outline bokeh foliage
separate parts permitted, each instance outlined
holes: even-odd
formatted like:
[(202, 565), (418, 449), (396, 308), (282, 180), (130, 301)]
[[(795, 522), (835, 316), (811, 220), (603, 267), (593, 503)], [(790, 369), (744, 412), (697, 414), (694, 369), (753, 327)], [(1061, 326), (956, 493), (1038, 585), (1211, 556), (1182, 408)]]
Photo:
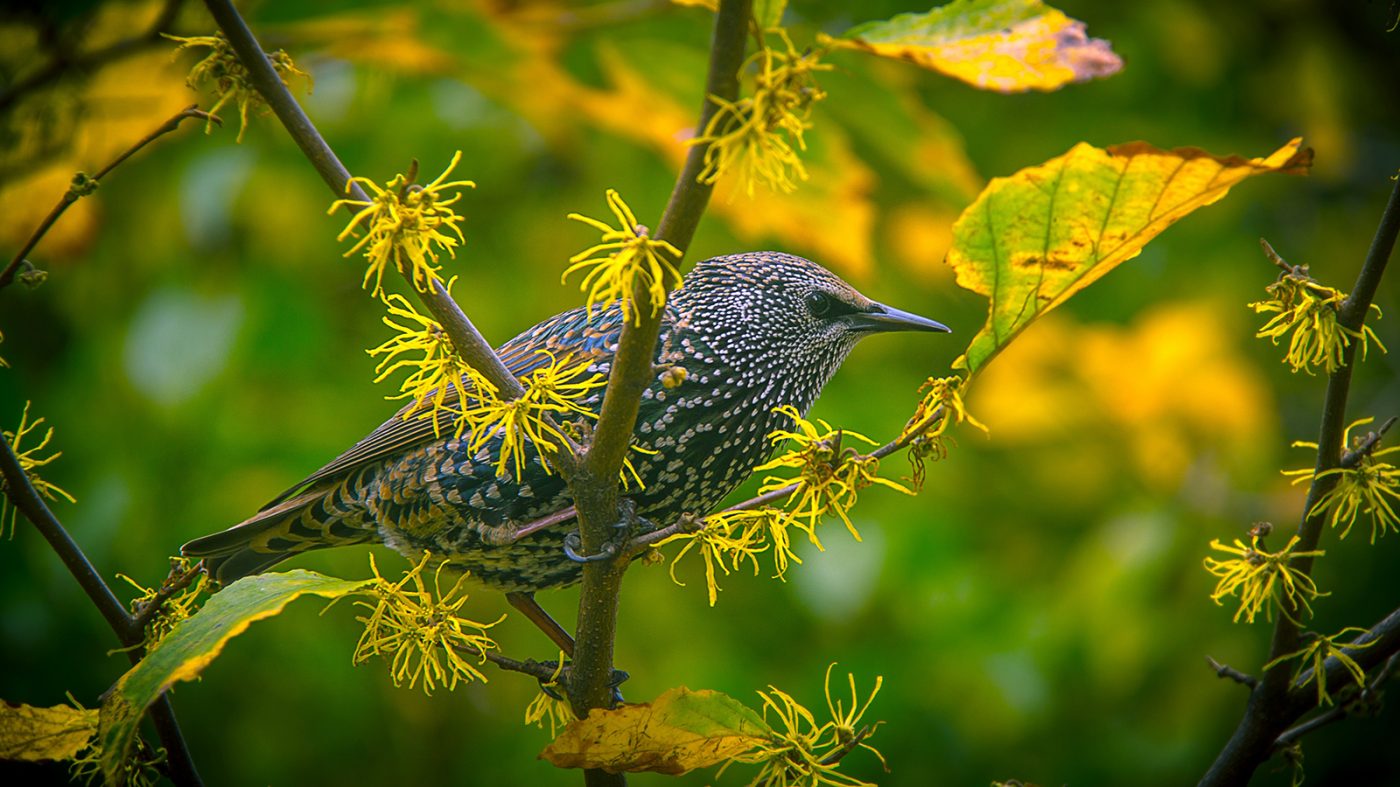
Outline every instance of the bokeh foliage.
[[(647, 699), (678, 683), (740, 696), (773, 682), (815, 706), (827, 663), (887, 683), (867, 718), (887, 720), (875, 739), (892, 770), (853, 756), (851, 772), (885, 784), (974, 783), (1013, 777), (1048, 783), (1186, 783), (1198, 777), (1236, 722), (1245, 694), (1204, 668), (1204, 654), (1256, 671), (1268, 638), (1209, 603), (1212, 578), (1199, 567), (1206, 542), (1237, 537), (1255, 519), (1295, 523), (1303, 501), (1277, 470), (1299, 464), (1288, 442), (1315, 437), (1321, 380), (1288, 372), (1246, 308), (1276, 273), (1258, 251), (1258, 236), (1329, 284), (1350, 287), (1400, 155), (1400, 110), (1385, 91), (1400, 62), (1382, 2), (1339, 11), (1321, 2), (1078, 4), (1063, 5), (1125, 58), (1121, 75), (1049, 94), (991, 95), (901, 64), (836, 53), (807, 143), (810, 180), (791, 195), (719, 193), (688, 255), (693, 258), (771, 247), (821, 260), (876, 298), (951, 324), (961, 341), (885, 336), (860, 347), (813, 414), (878, 438), (897, 434), (926, 375), (940, 374), (984, 320), (984, 301), (955, 288), (943, 260), (955, 218), (988, 179), (1058, 156), (1081, 140), (1100, 146), (1136, 140), (1257, 156), (1300, 134), (1318, 153), (1311, 178), (1263, 178), (1156, 240), (1142, 255), (1027, 331), (978, 379), (969, 404), (992, 434), (965, 430), (920, 497), (870, 494), (855, 514), (863, 545), (835, 532), (780, 584), (737, 573), (710, 609), (697, 569), (676, 589), (661, 567), (635, 569), (626, 580), (617, 663), (632, 672), (627, 696)], [(158, 583), (179, 543), (241, 519), (393, 412), (363, 350), (389, 338), (353, 264), (343, 260), (322, 184), (274, 122), (254, 119), (241, 146), (233, 126), (204, 137), (193, 125), (119, 169), (30, 255), (52, 273), (43, 288), (3, 293), (0, 423), (12, 429), (27, 398), (57, 431), (48, 478), (79, 498), (56, 509), (103, 573)], [(286, 48), (316, 79), (306, 106), (353, 172), (383, 179), (417, 157), (431, 170), (462, 149), (461, 175), (480, 185), (458, 204), (467, 241), (447, 270), (464, 277), (457, 298), (494, 342), (578, 302), (558, 273), (590, 235), (564, 215), (594, 207), (606, 186), (624, 192), (644, 223), (659, 215), (698, 105), (710, 21), (703, 10), (613, 1), (561, 11), (551, 2), (324, 3), (294, 0), (245, 8), (267, 45)], [(358, 627), (350, 614), (306, 604), (258, 626), (174, 698), (195, 754), (211, 783), (577, 783), (535, 758), (547, 736), (520, 723), (534, 683), (494, 672), (489, 684), (427, 698), (350, 664)], [(14, 249), (79, 168), (92, 169), (194, 97), (169, 47), (156, 47), (12, 107), (0, 149), (0, 248)], [(0, 548), (0, 697), (45, 707), (71, 692), (89, 707), (125, 668), (109, 632), (44, 544), (25, 525)], [(1390, 576), (1399, 542), (1348, 541), (1319, 564), (1319, 630), (1372, 621), (1397, 604)], [(1400, 731), (1396, 713), (1331, 728), (1305, 740), (1309, 776), (1322, 784), (1354, 775), (1400, 778), (1376, 753)], [(62, 27), (91, 14), (88, 45), (139, 28), (159, 4), (86, 2), (48, 5), (39, 15)], [(798, 31), (828, 31), (926, 6), (795, 2), (787, 20)], [(1358, 370), (1353, 407), (1386, 418), (1400, 401), (1394, 357), (1375, 353)], [(44, 39), (19, 15), (0, 24), (0, 64), (10, 79), (43, 57)], [(492, 633), (511, 656), (553, 657), (540, 635), (512, 616)], [(303, 557), (297, 565), (351, 578), (368, 574), (363, 548)], [(1396, 290), (1382, 288), (1380, 338), (1395, 348)], [(569, 624), (577, 591), (547, 592), (541, 600)], [(213, 24), (194, 3), (181, 17), (181, 33), (208, 34)], [(474, 618), (494, 620), (505, 601), (477, 592)], [(63, 772), (24, 765), (25, 778), (63, 779)], [(1286, 783), (1287, 772), (1264, 769), (1261, 783)]]

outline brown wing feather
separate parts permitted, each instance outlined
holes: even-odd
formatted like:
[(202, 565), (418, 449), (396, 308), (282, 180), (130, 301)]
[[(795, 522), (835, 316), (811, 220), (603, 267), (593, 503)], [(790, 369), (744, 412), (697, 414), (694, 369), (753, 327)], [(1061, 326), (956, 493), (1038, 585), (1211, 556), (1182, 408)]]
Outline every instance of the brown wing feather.
[[(562, 363), (583, 354), (602, 355), (615, 340), (621, 325), (615, 317), (613, 308), (599, 316), (599, 324), (590, 325), (583, 309), (571, 310), (544, 322), (508, 341), (497, 352), (505, 366), (518, 378), (550, 362), (548, 356), (540, 353), (540, 349), (549, 350)], [(265, 509), (276, 505), (311, 485), (344, 475), (360, 467), (439, 438), (439, 434), (450, 434), (453, 428), (450, 410), (438, 410), (438, 432), (434, 428), (433, 419), (428, 417), (412, 417), (406, 420), (403, 416), (412, 405), (407, 405), (342, 454), (268, 503)], [(443, 403), (450, 408), (461, 402), (458, 386), (451, 386)]]

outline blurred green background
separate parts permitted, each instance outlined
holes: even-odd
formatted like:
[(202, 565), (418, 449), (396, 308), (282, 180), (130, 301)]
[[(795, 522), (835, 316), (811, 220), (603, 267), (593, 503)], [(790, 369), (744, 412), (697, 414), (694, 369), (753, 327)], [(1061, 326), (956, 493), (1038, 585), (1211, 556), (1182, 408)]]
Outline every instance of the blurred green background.
[[(1253, 672), (1265, 657), (1269, 628), (1230, 623), (1233, 607), (1215, 607), (1201, 562), (1211, 538), (1232, 539), (1257, 519), (1295, 525), (1303, 497), (1278, 471), (1311, 464), (1289, 441), (1315, 438), (1324, 380), (1289, 374), (1245, 307), (1275, 275), (1257, 247), (1259, 236), (1330, 284), (1350, 287), (1400, 161), (1399, 40), (1384, 2), (1074, 2), (1058, 6), (1112, 43), (1127, 63), (1121, 75), (1048, 94), (992, 95), (911, 66), (838, 53), (809, 139), (811, 180), (795, 195), (718, 196), (688, 253), (690, 260), (763, 247), (807, 255), (837, 270), (872, 297), (952, 324), (953, 337), (883, 336), (860, 346), (812, 414), (883, 440), (898, 433), (927, 374), (942, 374), (983, 321), (984, 301), (956, 288), (942, 263), (952, 222), (987, 179), (1046, 161), (1081, 141), (1104, 145), (1134, 140), (1261, 157), (1299, 134), (1318, 152), (1312, 176), (1253, 179), (1149, 245), (1143, 254), (1034, 327), (978, 380), (970, 405), (991, 436), (964, 429), (917, 499), (870, 490), (854, 513), (864, 544), (835, 529), (782, 583), (738, 572), (710, 609), (697, 563), (683, 564), (677, 588), (662, 567), (635, 567), (626, 581), (617, 654), (629, 700), (645, 700), (674, 685), (719, 689), (748, 701), (771, 682), (818, 708), (827, 664), (886, 685), (870, 713), (891, 772), (861, 753), (848, 758), (849, 773), (886, 785), (977, 784), (1010, 777), (1047, 784), (1186, 784), (1200, 777), (1240, 718), (1246, 691), (1207, 670), (1206, 654)], [(234, 126), (205, 135), (192, 124), (120, 168), (30, 256), (51, 275), (44, 287), (0, 292), (0, 424), (13, 429), (26, 399), (55, 428), (60, 457), (44, 475), (79, 499), (54, 509), (102, 572), (158, 583), (179, 543), (239, 521), (392, 414), (365, 350), (390, 336), (336, 237), (345, 218), (325, 216), (330, 194), (272, 118), (254, 118), (241, 146)], [(384, 180), (416, 158), (434, 175), (462, 149), (467, 243), (450, 265), (462, 306), (495, 343), (580, 300), (558, 277), (565, 260), (594, 237), (564, 214), (603, 215), (603, 190), (617, 187), (647, 224), (656, 220), (671, 187), (681, 130), (699, 109), (710, 14), (660, 3), (443, 2), (414, 4), (286, 0), (244, 6), (267, 47), (286, 47), (316, 79), (305, 106), (353, 172)], [(391, 686), (383, 664), (350, 665), (358, 630), (350, 607), (301, 602), (235, 640), (197, 683), (180, 685), (173, 698), (195, 757), (210, 784), (577, 784), (580, 777), (535, 760), (548, 735), (520, 724), (535, 683), (493, 670), (490, 683), (432, 695)], [(92, 170), (195, 96), (182, 85), (189, 62), (160, 47), (21, 101), (5, 118), (1, 249), (14, 250), (79, 168)], [(111, 633), (35, 531), (22, 521), (0, 550), (0, 698), (52, 706), (68, 692), (90, 707), (126, 667)], [(1367, 625), (1397, 606), (1397, 536), (1369, 546), (1364, 522), (1346, 542), (1325, 538), (1315, 628)], [(159, 4), (88, 2), (9, 10), (0, 32), (7, 81), (44, 61), (45, 28), (78, 31), (86, 46), (140, 29)], [(1400, 734), (1400, 713), (1331, 726), (1304, 740), (1309, 783), (1400, 782), (1400, 765), (1384, 753)], [(795, 1), (786, 18), (798, 40), (926, 5), (881, 0), (856, 4)], [(1397, 412), (1396, 356), (1373, 352), (1353, 383), (1353, 417)], [(548, 642), (513, 616), (496, 630), (508, 656), (552, 658)], [(291, 564), (356, 578), (369, 572), (364, 548), (310, 555)], [(1400, 350), (1395, 287), (1383, 284), (1380, 338)], [(542, 603), (572, 626), (577, 590), (542, 593)], [(185, 35), (213, 32), (202, 7), (189, 3), (177, 27)], [(18, 781), (63, 781), (62, 768), (2, 766)], [(467, 607), (480, 620), (507, 610), (501, 597), (482, 590)], [(703, 771), (679, 782), (744, 784), (752, 771), (736, 766), (721, 779)], [(1288, 784), (1289, 771), (1276, 761), (1260, 769), (1258, 784)]]

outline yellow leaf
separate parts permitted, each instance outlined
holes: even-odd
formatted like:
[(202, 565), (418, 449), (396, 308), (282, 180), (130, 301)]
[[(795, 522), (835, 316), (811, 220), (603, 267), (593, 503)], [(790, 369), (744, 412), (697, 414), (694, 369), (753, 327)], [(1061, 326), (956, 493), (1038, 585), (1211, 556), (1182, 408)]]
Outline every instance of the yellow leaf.
[(886, 21), (869, 22), (847, 31), (841, 39), (825, 39), (836, 45), (865, 51), (884, 57), (901, 59), (961, 80), (977, 88), (1007, 93), (1033, 90), (1052, 91), (1068, 83), (1108, 76), (1120, 70), (1123, 64), (1106, 40), (1087, 38), (1085, 25), (1036, 0), (959, 0), (920, 14), (903, 14)]
[(1121, 263), (1136, 256), (1146, 243), (1183, 216), (1222, 198), (1232, 186), (1251, 176), (1271, 172), (1304, 172), (1311, 163), (1312, 149), (1300, 149), (1301, 139), (1295, 139), (1266, 158), (1217, 157), (1194, 147), (1164, 151), (1140, 142), (1100, 149), (1081, 142), (1063, 156), (993, 181), (955, 223), (953, 244), (946, 261), (956, 270), (958, 284), (990, 298), (988, 322), (973, 339), (960, 366), (975, 371), (1038, 316), (1053, 309)]
[(651, 703), (629, 704), (609, 711), (594, 710), (587, 718), (573, 722), (542, 752), (541, 757), (561, 768), (602, 768), (612, 773), (646, 771), (676, 775), (732, 759), (767, 741), (773, 734), (759, 714), (723, 693), (709, 690), (693, 691), (681, 686), (664, 693)]
[(0, 702), (0, 760), (14, 760), (29, 761), (73, 759), (80, 751), (88, 746), (97, 727), (98, 711), (68, 706), (59, 706), (44, 708)]
[(218, 656), (227, 641), (245, 631), (252, 622), (279, 614), (288, 602), (307, 594), (335, 599), (369, 585), (373, 580), (345, 580), (303, 570), (264, 574), (240, 579), (212, 596), (198, 612), (178, 624), (135, 666), (120, 678), (106, 696), (100, 714), (99, 732), (102, 770), (110, 780), (122, 763), (137, 731), (137, 725), (146, 708), (164, 691), (178, 681), (193, 679)]
[(279, 34), (297, 42), (299, 48), (319, 47), (325, 55), (353, 62), (371, 64), (401, 73), (444, 75), (455, 73), (458, 68), (458, 59), (453, 53), (445, 51), (424, 40), (425, 26), (417, 9), (405, 8), (379, 9), (372, 12), (352, 11), (277, 26), (272, 28)]
[(670, 0), (675, 5), (685, 7), (695, 7), (707, 9), (713, 12), (717, 12), (718, 8), (718, 0)]

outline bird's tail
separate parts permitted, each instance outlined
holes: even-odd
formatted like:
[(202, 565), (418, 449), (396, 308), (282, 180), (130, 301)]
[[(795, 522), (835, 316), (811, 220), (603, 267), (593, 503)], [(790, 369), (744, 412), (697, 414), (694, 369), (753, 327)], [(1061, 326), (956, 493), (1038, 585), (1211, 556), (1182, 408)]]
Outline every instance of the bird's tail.
[(224, 585), (245, 576), (259, 573), (288, 558), (306, 551), (375, 541), (376, 530), (357, 493), (361, 485), (355, 473), (350, 479), (340, 479), (328, 484), (317, 485), (269, 505), (250, 518), (226, 530), (192, 540), (181, 547), (181, 555), (203, 559), (210, 575)]

